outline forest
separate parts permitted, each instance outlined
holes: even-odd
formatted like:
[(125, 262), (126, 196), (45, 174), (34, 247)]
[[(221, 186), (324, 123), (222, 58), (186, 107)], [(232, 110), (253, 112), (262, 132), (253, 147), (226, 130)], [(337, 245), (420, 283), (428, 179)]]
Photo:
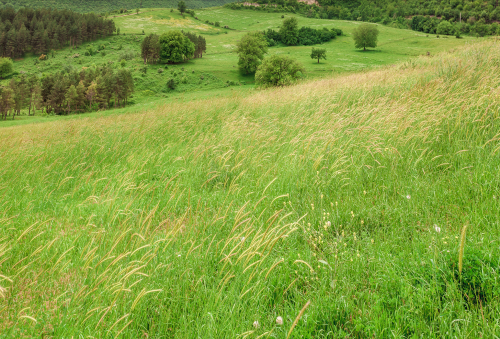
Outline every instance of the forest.
[(6, 7), (0, 10), (0, 56), (15, 58), (23, 56), (27, 52), (32, 52), (36, 54), (48, 53), (52, 49), (58, 49), (68, 45), (73, 47), (81, 44), (84, 42), (92, 41), (113, 34), (116, 30), (114, 21), (109, 19), (105, 19), (92, 13), (88, 14), (82, 14), (67, 10), (60, 10), (24, 8), (17, 11), (11, 7)]
[[(67, 9), (82, 13), (94, 12), (97, 13), (107, 13), (123, 9), (133, 10), (137, 8), (173, 8), (177, 7), (178, 0), (12, 0), (4, 2), (4, 6), (10, 5), (17, 9), (24, 7), (35, 8), (50, 8)], [(199, 8), (221, 6), (232, 0), (185, 0), (187, 8)]]
[(232, 9), (248, 9), (260, 11), (301, 13), (308, 18), (353, 20), (379, 23), (397, 28), (410, 29), (433, 34), (455, 35), (459, 38), (461, 34), (470, 34), (475, 36), (500, 35), (500, 1), (496, 0), (480, 1), (458, 0), (427, 1), (415, 0), (401, 1), (379, 0), (356, 0), (352, 1), (340, 0), (318, 0), (319, 5), (311, 5), (295, 0), (256, 0), (253, 6), (247, 6), (241, 3), (230, 3), (225, 6)]
[(11, 80), (8, 86), (0, 87), (0, 117), (6, 120), (9, 113), (13, 119), (20, 114), (22, 109), (28, 109), (28, 115), (34, 115), (36, 111), (43, 109), (47, 112), (53, 112), (57, 114), (64, 114), (89, 111), (95, 108), (104, 109), (125, 106), (134, 89), (131, 71), (124, 68), (115, 71), (111, 66), (102, 66), (104, 67), (86, 68), (79, 71), (66, 72), (62, 71), (39, 78), (38, 76), (33, 74), (29, 75), (23, 74)]

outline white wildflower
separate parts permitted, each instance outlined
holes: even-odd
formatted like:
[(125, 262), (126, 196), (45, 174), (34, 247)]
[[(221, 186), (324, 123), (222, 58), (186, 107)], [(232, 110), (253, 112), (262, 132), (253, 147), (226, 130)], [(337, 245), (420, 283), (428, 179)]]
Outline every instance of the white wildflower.
[(256, 329), (260, 327), (260, 325), (258, 321), (254, 321), (253, 323), (253, 327), (256, 328)]
[(438, 227), (435, 223), (434, 228), (437, 233), (438, 233), (442, 230), (440, 229), (442, 228)]
[(283, 318), (280, 316), (279, 315), (276, 319), (276, 324), (279, 325), (283, 325)]

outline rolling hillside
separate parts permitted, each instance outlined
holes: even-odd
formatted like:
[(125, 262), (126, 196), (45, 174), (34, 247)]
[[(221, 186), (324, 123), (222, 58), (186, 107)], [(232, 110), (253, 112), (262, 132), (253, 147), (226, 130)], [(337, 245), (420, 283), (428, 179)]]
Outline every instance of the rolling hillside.
[(414, 337), (437, 338), (495, 337), (499, 335), (500, 289), (500, 216), (500, 47), (494, 40), (365, 72), (334, 76), (289, 87), (188, 102), (172, 102), (131, 114), (66, 118), (46, 123), (0, 128), (0, 338), (24, 337), (203, 338), (401, 338)]

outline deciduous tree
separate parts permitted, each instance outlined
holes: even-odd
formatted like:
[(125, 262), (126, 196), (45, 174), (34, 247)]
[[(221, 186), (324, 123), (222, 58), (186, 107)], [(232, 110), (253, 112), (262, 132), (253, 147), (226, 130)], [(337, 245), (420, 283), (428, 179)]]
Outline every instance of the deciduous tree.
[(162, 62), (167, 63), (177, 63), (185, 61), (192, 57), (195, 51), (195, 47), (193, 43), (180, 31), (173, 30), (168, 32), (161, 35), (159, 39), (160, 45), (160, 58)]
[(295, 17), (291, 17), (284, 20), (279, 32), (280, 34), (281, 40), (284, 44), (289, 45), (297, 45), (299, 41), (298, 38), (298, 22), (296, 18)]
[(264, 59), (261, 65), (259, 66), (255, 75), (256, 84), (262, 87), (279, 86), (283, 86), (290, 85), (302, 76), (305, 68), (296, 61), (286, 56), (276, 55), (271, 56), (271, 57)]
[(267, 42), (262, 33), (248, 33), (237, 43), (237, 53), (239, 57), (238, 66), (240, 70), (243, 74), (248, 74), (255, 73), (262, 60), (267, 52)]
[(319, 65), (320, 59), (322, 59), (326, 60), (326, 49), (316, 48), (313, 47), (312, 49), (311, 56), (312, 59), (317, 59)]
[(376, 48), (377, 44), (377, 40), (379, 32), (377, 26), (373, 24), (362, 24), (354, 30), (352, 34), (355, 44), (355, 48), (363, 48), (364, 51), (368, 47)]

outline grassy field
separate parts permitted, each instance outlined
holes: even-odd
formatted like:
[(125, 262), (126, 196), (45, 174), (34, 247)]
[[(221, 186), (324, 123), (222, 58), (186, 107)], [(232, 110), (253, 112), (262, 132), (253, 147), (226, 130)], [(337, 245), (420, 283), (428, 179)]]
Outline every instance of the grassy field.
[[(227, 90), (228, 81), (239, 85), (230, 87), (234, 90), (247, 92), (253, 88), (254, 77), (241, 75), (237, 67), (238, 57), (235, 51), (236, 42), (247, 32), (271, 28), (276, 29), (282, 24), (281, 13), (272, 13), (248, 11), (236, 11), (222, 8), (197, 9), (196, 14), (200, 21), (188, 16), (184, 18), (176, 10), (172, 12), (168, 9), (143, 9), (141, 13), (111, 17), (124, 35), (114, 36), (91, 43), (96, 50), (99, 45), (105, 45), (105, 55), (99, 53), (93, 56), (84, 56), (89, 44), (85, 44), (75, 49), (67, 48), (50, 53), (47, 61), (36, 62), (39, 56), (28, 56), (15, 62), (15, 71), (42, 74), (57, 71), (68, 71), (110, 63), (117, 69), (121, 67), (120, 62), (123, 58), (128, 59), (124, 67), (132, 69), (136, 91), (129, 103), (143, 105), (149, 105), (152, 101), (167, 102), (178, 99), (180, 93), (193, 98), (203, 98), (217, 90)], [(280, 46), (270, 48), (268, 55), (285, 54), (300, 61), (305, 67), (307, 79), (327, 77), (338, 74), (358, 72), (403, 61), (408, 61), (417, 56), (429, 53), (433, 55), (439, 52), (456, 48), (479, 40), (474, 38), (457, 39), (453, 38), (438, 38), (432, 35), (428, 36), (412, 31), (380, 26), (379, 47), (374, 50), (365, 52), (354, 49), (354, 45), (350, 34), (359, 23), (355, 22), (313, 19), (297, 16), (300, 26), (341, 28), (346, 34), (323, 45), (327, 50), (327, 59), (319, 64), (310, 58), (311, 46), (286, 47)], [(140, 55), (140, 45), (145, 34), (156, 33), (160, 34), (172, 29), (181, 29), (203, 35), (207, 41), (207, 53), (200, 59), (194, 59), (184, 64), (172, 65), (154, 65), (148, 66), (147, 74), (142, 73), (144, 65)], [(176, 90), (172, 91), (165, 85), (169, 78), (177, 79), (179, 84)], [(204, 23), (207, 19), (212, 22), (220, 21), (222, 26), (227, 25), (232, 29), (217, 28)], [(22, 123), (36, 120), (26, 116), (21, 116)], [(0, 84), (6, 84), (11, 80), (5, 79)], [(158, 74), (160, 68), (165, 71)]]
[[(499, 313), (500, 165), (500, 45), (492, 41), (363, 73), (340, 75), (291, 87), (181, 103), (176, 102), (130, 114), (82, 117), (0, 129), (0, 337), (183, 338), (492, 338), (500, 335)], [(460, 242), (465, 250), (460, 263)], [(283, 325), (276, 324), (276, 317), (283, 317)]]

